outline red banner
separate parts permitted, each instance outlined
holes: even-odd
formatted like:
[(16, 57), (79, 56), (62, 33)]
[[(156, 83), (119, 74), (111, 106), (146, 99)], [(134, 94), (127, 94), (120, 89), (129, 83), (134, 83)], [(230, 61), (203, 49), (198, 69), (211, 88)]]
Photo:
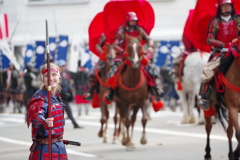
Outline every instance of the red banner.
[(104, 27), (104, 32), (106, 35), (108, 43), (109, 41), (112, 45), (114, 38), (114, 36), (119, 26), (125, 23), (126, 21), (126, 16), (128, 12), (135, 12), (138, 18), (138, 25), (142, 27), (149, 34), (154, 26), (155, 20), (154, 11), (150, 3), (144, 0), (112, 0), (105, 5), (103, 13), (103, 18), (104, 24), (108, 24)]
[(98, 56), (99, 56), (99, 54), (95, 48), (96, 45), (100, 36), (104, 31), (103, 14), (103, 12), (101, 12), (97, 14), (93, 19), (90, 24), (88, 29), (89, 43), (89, 50), (91, 51)]

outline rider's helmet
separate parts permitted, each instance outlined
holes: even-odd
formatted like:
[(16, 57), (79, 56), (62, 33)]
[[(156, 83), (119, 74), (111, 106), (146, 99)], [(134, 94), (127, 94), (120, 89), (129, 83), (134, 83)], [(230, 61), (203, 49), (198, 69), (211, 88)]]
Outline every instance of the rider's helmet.
[(127, 23), (128, 22), (132, 20), (138, 21), (138, 20), (137, 16), (135, 12), (128, 12), (126, 18)]
[(232, 10), (230, 14), (233, 15), (236, 13), (234, 8), (233, 5), (232, 0), (218, 0), (218, 13), (216, 13), (220, 16), (222, 14), (222, 10), (221, 10), (220, 6), (224, 4), (231, 4), (232, 6)]
[(218, 5), (219, 7), (224, 4), (228, 4), (226, 3), (231, 4), (232, 4), (232, 1), (230, 0), (218, 0)]

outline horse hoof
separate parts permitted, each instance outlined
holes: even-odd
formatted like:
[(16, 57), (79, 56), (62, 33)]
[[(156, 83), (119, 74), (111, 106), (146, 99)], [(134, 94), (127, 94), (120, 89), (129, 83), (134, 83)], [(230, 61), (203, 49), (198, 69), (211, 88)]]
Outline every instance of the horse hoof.
[(98, 137), (102, 138), (103, 136), (103, 131), (99, 131), (98, 136)]
[(206, 158), (203, 160), (213, 160), (210, 158)]
[(196, 121), (194, 116), (191, 116), (190, 121), (189, 119), (189, 123), (195, 123)]
[(122, 145), (124, 145), (124, 147), (127, 143), (126, 138), (124, 136), (122, 139)]
[(107, 138), (104, 138), (103, 143), (107, 143), (108, 142)]
[(143, 145), (147, 144), (147, 142), (146, 138), (142, 138), (140, 142), (141, 142), (142, 146)]
[(133, 151), (131, 150), (135, 149), (135, 147), (134, 143), (130, 142), (129, 141), (126, 145), (126, 150), (129, 151)]
[(146, 134), (147, 133), (143, 133), (142, 136), (142, 137), (140, 141), (141, 144), (144, 145), (147, 143)]
[(116, 135), (113, 139), (112, 145), (113, 144), (118, 144), (119, 140), (118, 142), (118, 137)]
[(181, 124), (188, 124), (190, 120), (189, 120), (188, 116), (184, 116), (181, 122)]

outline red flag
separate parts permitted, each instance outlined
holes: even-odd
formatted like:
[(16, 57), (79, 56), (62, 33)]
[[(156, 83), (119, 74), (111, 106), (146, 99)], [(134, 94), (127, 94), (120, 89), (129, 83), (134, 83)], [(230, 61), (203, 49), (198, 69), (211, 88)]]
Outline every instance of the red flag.
[(111, 43), (112, 45), (114, 38), (114, 36), (118, 27), (126, 22), (126, 16), (128, 12), (135, 12), (138, 18), (138, 25), (142, 27), (149, 34), (154, 26), (155, 20), (154, 11), (150, 3), (144, 0), (112, 0), (105, 5), (103, 13), (103, 18), (104, 24), (108, 24), (104, 27), (104, 32), (107, 38), (107, 41)]
[(194, 13), (194, 9), (190, 10), (189, 9), (189, 14), (187, 19), (185, 25), (184, 29), (183, 34), (182, 40), (184, 45), (186, 49), (190, 49), (195, 48), (195, 50), (198, 43), (195, 37), (194, 38), (194, 34), (193, 34), (191, 26), (193, 13)]
[(91, 51), (98, 56), (99, 56), (99, 53), (97, 52), (95, 47), (98, 41), (98, 39), (100, 36), (104, 31), (103, 14), (102, 12), (99, 12), (93, 19), (90, 24), (88, 29), (89, 43), (89, 50)]
[(9, 36), (9, 32), (8, 19), (8, 15), (6, 14), (0, 14), (0, 39), (8, 38)]

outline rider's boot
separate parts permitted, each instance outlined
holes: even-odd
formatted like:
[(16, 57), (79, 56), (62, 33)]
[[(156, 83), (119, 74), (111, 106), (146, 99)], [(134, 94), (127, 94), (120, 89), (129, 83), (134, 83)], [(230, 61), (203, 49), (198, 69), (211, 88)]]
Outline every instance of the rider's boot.
[(95, 89), (97, 85), (95, 84), (92, 83), (94, 82), (90, 82), (89, 84), (89, 88), (87, 92), (86, 93), (85, 92), (83, 96), (85, 100), (89, 101), (90, 100), (93, 98), (93, 94)]
[(150, 87), (152, 95), (154, 95), (156, 97), (157, 101), (159, 101), (161, 97), (162, 97), (164, 92), (162, 91), (164, 90), (159, 89), (156, 84), (154, 86)]
[(206, 93), (201, 94), (201, 98), (198, 102), (197, 104), (198, 106), (199, 107), (206, 111), (209, 110), (209, 101), (211, 93), (211, 87), (210, 85), (207, 89)]
[(109, 90), (105, 96), (105, 99), (110, 102), (111, 101), (113, 100), (115, 92), (115, 90), (111, 88), (109, 88)]

